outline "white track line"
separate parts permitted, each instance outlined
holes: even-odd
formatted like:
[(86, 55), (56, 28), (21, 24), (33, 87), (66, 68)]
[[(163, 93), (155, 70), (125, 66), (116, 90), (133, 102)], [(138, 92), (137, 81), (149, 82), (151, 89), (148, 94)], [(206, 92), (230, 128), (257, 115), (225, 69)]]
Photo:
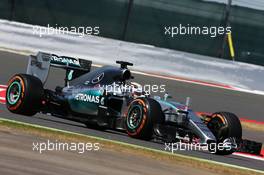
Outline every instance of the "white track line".
[[(264, 92), (260, 91), (249, 90), (235, 87), (230, 86), (230, 87), (221, 86), (219, 83), (219, 86), (216, 84), (208, 82), (209, 83), (203, 82), (205, 83), (194, 80), (185, 79), (180, 77), (176, 78), (163, 75), (161, 75), (149, 73), (138, 71), (131, 71), (131, 72), (136, 74), (143, 75), (151, 77), (159, 78), (164, 79), (171, 80), (188, 83), (195, 84), (199, 85), (212, 87), (224, 89), (240, 92), (248, 93), (253, 94), (260, 95), (264, 95)], [(35, 54), (34, 52), (26, 51), (20, 51), (12, 49), (4, 48), (0, 48), (0, 51), (4, 51), (6, 52), (13, 53), (21, 55), (27, 56), (30, 54)], [(94, 64), (93, 62), (92, 66), (97, 67), (101, 67), (104, 65), (98, 64)], [(5, 84), (4, 87), (7, 87)]]
[[(207, 82), (209, 83), (204, 82), (197, 80), (186, 79), (179, 77), (178, 78), (170, 76), (162, 75), (161, 75), (150, 73), (132, 70), (131, 72), (135, 74), (151, 77), (159, 78), (161, 79), (172, 80), (182, 82), (199, 85), (210, 87), (218, 88), (223, 89), (235, 91), (240, 92), (253, 94), (260, 95), (264, 95), (264, 92), (260, 91), (249, 90), (236, 87), (234, 87), (227, 85), (220, 85), (222, 84), (217, 85), (217, 83), (213, 83)], [(97, 67), (101, 67), (104, 65), (98, 64), (92, 64), (92, 66)]]
[(234, 88), (230, 86), (231, 87), (229, 87), (222, 85), (217, 85), (217, 83), (213, 84), (215, 83), (198, 82), (200, 81), (190, 80), (182, 78), (171, 77), (163, 75), (160, 75), (148, 73), (137, 71), (130, 71), (133, 73), (146, 76), (158, 78), (163, 79), (178, 81), (182, 82), (195, 84), (200, 85), (211, 87), (221, 88), (231, 90), (235, 89)]
[(17, 121), (8, 119), (0, 118), (0, 121), (6, 121), (33, 127), (37, 128), (44, 129), (51, 131), (61, 132), (65, 133), (72, 134), (79, 136), (91, 138), (100, 140), (101, 141), (105, 141), (121, 145), (125, 146), (129, 146), (133, 148), (145, 150), (154, 152), (161, 153), (165, 155), (171, 156), (173, 155), (179, 157), (185, 158), (192, 160), (196, 160), (202, 162), (209, 163), (213, 163), (217, 165), (233, 168), (239, 169), (241, 170), (254, 171), (251, 173), (263, 173), (264, 171), (260, 170), (252, 169), (253, 168), (248, 168), (237, 165), (228, 164), (228, 163), (219, 162), (212, 160), (195, 157), (179, 154), (174, 154), (160, 150), (155, 149), (137, 145), (127, 143), (113, 140), (109, 139), (105, 139), (100, 137), (92, 136), (87, 135), (73, 132), (54, 128), (47, 127), (39, 125), (22, 122)]
[(253, 155), (244, 154), (242, 153), (236, 152), (234, 153), (233, 154), (233, 155), (243, 157), (257, 160), (264, 161), (264, 157), (257, 156)]

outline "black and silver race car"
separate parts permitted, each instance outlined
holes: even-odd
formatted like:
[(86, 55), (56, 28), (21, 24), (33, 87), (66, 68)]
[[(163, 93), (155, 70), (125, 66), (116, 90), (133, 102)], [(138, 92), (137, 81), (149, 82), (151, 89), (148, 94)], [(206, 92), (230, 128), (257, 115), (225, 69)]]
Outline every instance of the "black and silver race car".
[[(182, 141), (186, 141), (186, 136), (189, 143), (198, 143), (201, 145), (221, 143), (224, 145), (221, 149), (217, 148), (216, 154), (231, 154), (239, 149), (250, 153), (259, 154), (262, 144), (242, 139), (242, 129), (239, 118), (234, 114), (227, 112), (217, 112), (211, 115), (202, 114), (198, 115), (189, 108), (187, 103), (184, 105), (175, 101), (170, 101), (167, 94), (162, 97), (152, 97), (141, 89), (137, 83), (130, 82), (133, 77), (128, 67), (134, 65), (128, 62), (118, 61), (119, 67), (109, 66), (101, 67), (91, 71), (91, 61), (40, 52), (35, 56), (31, 54), (26, 74), (16, 74), (9, 80), (6, 95), (6, 105), (9, 111), (18, 114), (32, 116), (37, 113), (50, 114), (50, 115), (84, 123), (88, 126), (100, 129), (111, 129), (121, 131), (126, 131), (129, 136), (146, 140), (153, 139), (172, 143)], [(54, 90), (45, 89), (44, 86), (51, 66), (66, 69), (65, 87), (58, 87)]]

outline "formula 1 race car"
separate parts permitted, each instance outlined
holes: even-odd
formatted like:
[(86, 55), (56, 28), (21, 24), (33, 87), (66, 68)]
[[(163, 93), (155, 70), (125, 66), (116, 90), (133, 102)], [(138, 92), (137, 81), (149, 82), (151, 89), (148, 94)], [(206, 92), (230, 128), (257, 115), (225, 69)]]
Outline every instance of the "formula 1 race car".
[[(91, 71), (91, 61), (40, 52), (35, 56), (31, 55), (30, 57), (26, 74), (16, 74), (9, 80), (6, 95), (6, 105), (9, 111), (13, 113), (32, 116), (38, 113), (46, 114), (83, 123), (90, 127), (101, 129), (110, 129), (122, 131), (126, 131), (129, 136), (146, 140), (154, 139), (172, 143), (182, 141), (186, 142), (186, 138), (188, 138), (188, 143), (198, 143), (201, 145), (224, 144), (221, 148), (217, 148), (216, 154), (230, 154), (242, 148), (243, 151), (259, 154), (262, 144), (242, 139), (242, 129), (239, 118), (234, 114), (227, 112), (217, 112), (211, 115), (202, 114), (198, 115), (189, 108), (188, 101), (184, 105), (174, 101), (170, 101), (167, 94), (162, 97), (152, 97), (147, 93), (143, 91), (139, 84), (131, 82), (133, 78), (128, 67), (134, 65), (128, 62), (116, 61), (121, 67), (107, 66), (101, 67)], [(44, 88), (48, 75), (51, 66), (65, 69), (66, 74), (64, 87), (57, 87), (54, 91)]]

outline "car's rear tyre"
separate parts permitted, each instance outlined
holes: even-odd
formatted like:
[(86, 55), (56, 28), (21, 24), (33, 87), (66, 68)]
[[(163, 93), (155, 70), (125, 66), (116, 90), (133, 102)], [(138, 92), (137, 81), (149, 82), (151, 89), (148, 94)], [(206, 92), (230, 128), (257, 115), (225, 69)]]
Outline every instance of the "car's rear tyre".
[(128, 113), (127, 113), (125, 125), (126, 125), (126, 130), (129, 136), (146, 140), (152, 139), (151, 138), (153, 134), (153, 128), (155, 125), (164, 121), (164, 115), (163, 115), (161, 107), (159, 103), (153, 99), (149, 98), (137, 98), (131, 102), (128, 108)]
[(24, 74), (19, 74), (15, 75), (9, 80), (8, 85), (6, 92), (6, 105), (8, 110), (13, 113), (25, 115), (30, 116), (34, 115), (38, 112), (39, 112), (42, 96), (43, 98), (44, 91), (42, 82), (36, 77), (30, 75)]
[[(238, 147), (240, 142), (242, 138), (242, 129), (241, 124), (239, 119), (235, 114), (227, 112), (218, 112), (213, 114), (207, 124), (208, 128), (212, 131), (216, 138), (218, 144), (221, 143), (221, 144), (227, 139), (234, 139)], [(222, 150), (216, 149), (216, 152), (214, 153), (221, 155), (226, 155), (231, 154), (237, 150), (234, 149)]]

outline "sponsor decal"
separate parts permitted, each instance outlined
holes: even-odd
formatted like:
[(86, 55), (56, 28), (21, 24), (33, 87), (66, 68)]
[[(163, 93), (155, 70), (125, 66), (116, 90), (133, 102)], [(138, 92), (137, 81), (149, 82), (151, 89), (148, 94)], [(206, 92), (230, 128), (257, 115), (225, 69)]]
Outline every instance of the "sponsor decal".
[(0, 103), (4, 104), (6, 101), (6, 97), (5, 99), (6, 93), (6, 86), (4, 86), (0, 85)]
[(52, 55), (51, 60), (53, 62), (61, 63), (66, 65), (69, 64), (67, 65), (72, 65), (80, 67), (80, 63), (78, 59), (67, 57), (60, 57), (56, 55)]
[(75, 100), (80, 101), (93, 103), (97, 103), (97, 105), (100, 101), (100, 96), (96, 96), (92, 95), (79, 93), (80, 94), (78, 94), (75, 96)]
[(104, 75), (104, 73), (100, 73), (102, 74), (97, 75), (92, 81), (93, 84), (97, 84), (98, 83), (103, 79)]
[(101, 106), (102, 105), (105, 105), (104, 98), (103, 96), (100, 101)]
[(70, 71), (67, 76), (68, 81), (71, 81), (73, 77), (74, 70), (70, 70)]

